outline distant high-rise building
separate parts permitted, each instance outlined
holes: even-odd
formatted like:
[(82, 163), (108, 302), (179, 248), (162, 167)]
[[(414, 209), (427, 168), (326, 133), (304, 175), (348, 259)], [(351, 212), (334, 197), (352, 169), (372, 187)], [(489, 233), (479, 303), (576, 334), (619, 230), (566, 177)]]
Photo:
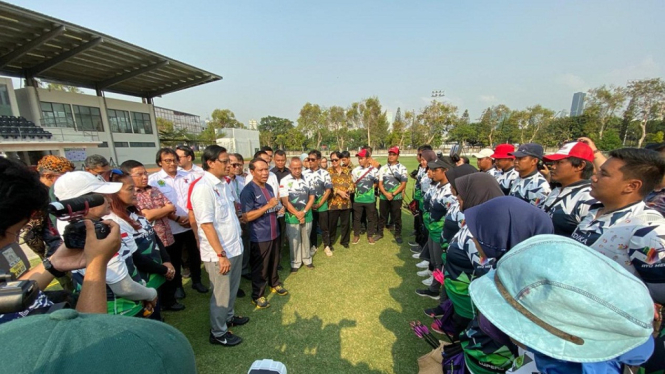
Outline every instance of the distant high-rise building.
[(573, 97), (570, 114), (571, 117), (582, 115), (584, 110), (584, 101), (586, 94), (582, 92), (578, 92), (573, 95)]

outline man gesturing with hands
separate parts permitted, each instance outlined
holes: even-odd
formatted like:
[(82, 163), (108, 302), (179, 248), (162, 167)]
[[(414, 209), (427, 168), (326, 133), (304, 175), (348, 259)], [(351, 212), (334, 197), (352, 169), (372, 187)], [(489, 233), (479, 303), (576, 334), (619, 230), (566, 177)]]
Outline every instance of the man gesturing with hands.
[(212, 294), (210, 304), (210, 317), (211, 329), (209, 339), (210, 343), (226, 346), (234, 346), (241, 343), (242, 339), (228, 330), (228, 327), (244, 325), (249, 321), (249, 317), (234, 316), (234, 305), (241, 277), (243, 248), (240, 236), (240, 223), (236, 214), (228, 184), (224, 180), (230, 169), (229, 156), (225, 148), (215, 145), (206, 148), (202, 156), (204, 175), (192, 189), (191, 198), (192, 207), (198, 227), (201, 257), (209, 277)]

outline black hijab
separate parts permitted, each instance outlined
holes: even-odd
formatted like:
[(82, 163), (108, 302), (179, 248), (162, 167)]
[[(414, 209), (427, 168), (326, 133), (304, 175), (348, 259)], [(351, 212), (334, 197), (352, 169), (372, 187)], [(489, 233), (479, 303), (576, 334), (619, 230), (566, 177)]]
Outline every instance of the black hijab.
[(461, 211), (463, 212), (473, 207), (481, 204), (496, 197), (504, 196), (504, 195), (498, 183), (494, 177), (486, 173), (476, 173), (457, 178), (455, 189), (463, 202)]
[(451, 168), (445, 172), (445, 174), (451, 186), (457, 190), (456, 185), (456, 179), (466, 175), (474, 173), (478, 171), (477, 169), (472, 166), (468, 164), (465, 164), (452, 168)]

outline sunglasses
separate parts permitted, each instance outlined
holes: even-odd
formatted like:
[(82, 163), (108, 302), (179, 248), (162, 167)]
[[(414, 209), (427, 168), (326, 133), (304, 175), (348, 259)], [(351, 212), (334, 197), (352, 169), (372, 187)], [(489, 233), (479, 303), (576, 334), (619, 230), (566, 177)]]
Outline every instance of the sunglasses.
[(319, 159), (315, 158), (310, 158), (307, 160), (312, 161), (316, 161)]
[(166, 164), (173, 164), (177, 162), (175, 159), (165, 159), (160, 162), (162, 162)]
[(338, 159), (331, 159), (330, 158), (331, 162), (336, 162), (340, 160)]

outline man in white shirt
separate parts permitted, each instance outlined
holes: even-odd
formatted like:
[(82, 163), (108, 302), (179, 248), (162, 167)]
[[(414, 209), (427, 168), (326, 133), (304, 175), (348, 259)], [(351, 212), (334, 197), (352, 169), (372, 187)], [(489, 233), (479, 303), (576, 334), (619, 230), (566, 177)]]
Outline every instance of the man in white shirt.
[[(226, 177), (233, 196), (235, 205), (236, 213), (241, 216), (240, 194), (246, 184), (246, 178), (244, 175), (244, 160), (241, 154), (237, 153), (229, 153), (230, 163), (231, 161), (229, 175)], [(251, 269), (249, 265), (250, 255), (249, 250), (243, 252), (242, 267), (242, 276), (251, 281)], [(241, 223), (241, 227), (242, 231), (241, 236), (243, 248), (249, 248), (249, 230), (246, 223)]]
[(176, 149), (176, 153), (178, 156), (179, 161), (179, 165), (178, 170), (182, 170), (189, 173), (194, 176), (194, 179), (197, 179), (203, 176), (204, 172), (204, 169), (194, 164), (195, 158), (195, 153), (190, 147), (186, 146), (178, 146)]
[(177, 169), (179, 163), (177, 154), (172, 148), (162, 148), (157, 152), (156, 163), (163, 169), (149, 176), (148, 185), (159, 189), (176, 207), (176, 212), (169, 214), (169, 224), (176, 242), (170, 248), (169, 254), (176, 272), (173, 282), (176, 289), (176, 298), (181, 299), (186, 296), (182, 285), (181, 264), (182, 251), (187, 250), (192, 283), (192, 288), (201, 293), (205, 293), (209, 291), (201, 282), (201, 261), (194, 234), (191, 228), (188, 216), (187, 201), (190, 184), (195, 178), (187, 172)]
[(241, 277), (243, 248), (240, 236), (240, 225), (231, 196), (227, 191), (230, 186), (223, 180), (229, 171), (230, 160), (225, 148), (215, 145), (206, 148), (202, 156), (204, 175), (192, 190), (191, 201), (198, 228), (201, 257), (209, 277), (212, 291), (210, 307), (210, 315), (211, 329), (209, 339), (210, 343), (227, 346), (236, 346), (243, 340), (227, 329), (231, 326), (245, 325), (250, 318), (234, 315), (234, 305)]

